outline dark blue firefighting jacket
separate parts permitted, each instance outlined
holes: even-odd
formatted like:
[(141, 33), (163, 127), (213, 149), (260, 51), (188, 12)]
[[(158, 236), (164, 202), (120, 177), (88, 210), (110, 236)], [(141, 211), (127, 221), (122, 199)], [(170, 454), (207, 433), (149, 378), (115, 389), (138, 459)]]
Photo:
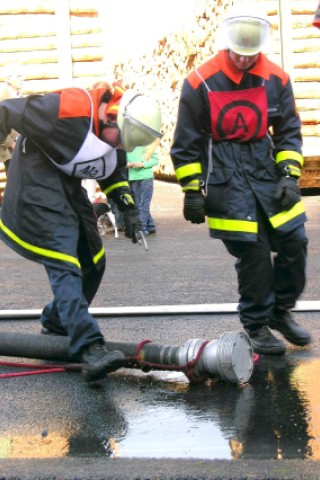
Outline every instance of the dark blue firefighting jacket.
[(184, 82), (180, 98), (178, 116), (171, 153), (177, 178), (184, 191), (197, 190), (200, 184), (204, 185), (206, 200), (206, 212), (211, 236), (216, 238), (253, 241), (257, 239), (258, 226), (257, 219), (257, 201), (262, 206), (273, 228), (286, 232), (292, 230), (307, 220), (303, 203), (299, 201), (289, 211), (284, 211), (279, 200), (274, 199), (275, 189), (281, 175), (288, 171), (298, 179), (303, 166), (301, 124), (295, 105), (291, 83), (287, 74), (264, 55), (260, 54), (255, 64), (249, 71), (243, 72), (234, 69), (228, 59), (228, 51), (220, 51), (217, 55), (191, 73)]
[[(58, 92), (7, 100), (0, 103), (0, 139), (4, 138), (13, 127), (20, 135), (11, 160), (1, 212), (0, 229), (0, 236), (10, 247), (23, 256), (47, 265), (60, 265), (67, 269), (79, 272), (81, 267), (78, 257), (79, 234), (87, 244), (88, 252), (97, 268), (105, 263), (105, 257), (103, 245), (97, 229), (96, 218), (85, 191), (81, 184), (81, 179), (63, 172), (56, 164), (65, 165), (77, 154), (86, 138), (92, 122), (92, 103), (83, 89), (70, 88)], [(125, 171), (125, 157), (117, 150), (117, 160), (110, 175), (99, 182), (102, 190), (108, 195), (131, 192)], [(94, 133), (98, 134), (98, 117), (97, 110), (102, 91), (89, 91), (94, 105)]]

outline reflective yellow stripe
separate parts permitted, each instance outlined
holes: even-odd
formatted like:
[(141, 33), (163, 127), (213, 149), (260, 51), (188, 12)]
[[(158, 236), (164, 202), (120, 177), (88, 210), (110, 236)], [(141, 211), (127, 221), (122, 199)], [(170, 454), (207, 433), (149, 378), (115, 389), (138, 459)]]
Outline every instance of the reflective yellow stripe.
[(59, 260), (68, 262), (74, 264), (80, 268), (80, 264), (77, 258), (58, 252), (50, 250), (40, 248), (30, 244), (22, 240), (18, 237), (10, 230), (5, 226), (0, 219), (0, 227), (8, 237), (9, 237), (16, 243), (25, 249), (36, 254), (50, 258), (53, 258)]
[(287, 211), (284, 211), (270, 218), (270, 221), (273, 227), (276, 228), (286, 223), (301, 214), (305, 212), (305, 208), (303, 202), (301, 201), (294, 205), (294, 207)]
[(94, 264), (97, 264), (102, 257), (103, 257), (105, 252), (104, 247), (102, 247), (100, 251), (94, 256), (93, 261)]
[(292, 166), (294, 165), (289, 165), (289, 172), (290, 176), (302, 177), (301, 176), (301, 169), (298, 167)]
[(129, 183), (126, 181), (122, 182), (120, 182), (112, 185), (104, 190), (103, 193), (106, 195), (112, 191), (117, 188), (124, 187), (129, 187)]
[(186, 177), (197, 174), (202, 174), (202, 167), (200, 163), (193, 163), (177, 168), (175, 173), (178, 181)]
[(293, 151), (282, 151), (276, 154), (276, 164), (278, 164), (283, 161), (291, 161), (289, 160), (297, 161), (300, 165), (302, 168), (304, 164), (304, 160), (303, 157), (300, 153)]
[(133, 198), (131, 194), (126, 193), (121, 196), (121, 199), (123, 196), (123, 200), (126, 205), (135, 205)]
[(200, 180), (198, 179), (194, 179), (194, 180), (190, 182), (182, 188), (183, 193), (184, 192), (191, 191), (199, 191), (200, 189)]
[(209, 228), (217, 230), (231, 231), (244, 232), (256, 234), (258, 233), (258, 223), (256, 222), (240, 220), (221, 219), (217, 218), (213, 218), (209, 217), (208, 222)]

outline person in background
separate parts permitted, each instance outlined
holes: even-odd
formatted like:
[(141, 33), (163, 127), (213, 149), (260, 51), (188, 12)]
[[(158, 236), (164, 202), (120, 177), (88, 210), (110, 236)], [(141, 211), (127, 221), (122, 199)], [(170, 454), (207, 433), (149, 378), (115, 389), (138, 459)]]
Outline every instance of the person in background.
[(141, 228), (140, 222), (128, 182), (123, 151), (127, 149), (128, 133), (131, 141), (128, 147), (149, 144), (160, 133), (161, 115), (158, 104), (152, 99), (135, 92), (126, 91), (117, 85), (110, 84), (104, 88), (89, 90), (78, 88), (67, 88), (56, 92), (6, 100), (0, 102), (0, 141), (4, 140), (12, 129), (16, 130), (19, 134), (10, 165), (10, 170), (1, 210), (0, 237), (6, 244), (20, 255), (44, 265), (53, 294), (53, 301), (44, 307), (40, 320), (42, 324), (42, 334), (67, 335), (69, 339), (70, 358), (81, 362), (83, 375), (88, 382), (98, 381), (125, 364), (125, 356), (120, 350), (109, 351), (106, 347), (104, 337), (97, 321), (89, 312), (89, 307), (99, 287), (105, 268), (105, 254), (92, 205), (81, 183), (82, 179), (93, 178), (97, 180), (102, 192), (116, 202), (123, 215), (126, 226), (126, 234), (135, 244)]
[(210, 237), (222, 240), (228, 252), (237, 259), (235, 265), (238, 277), (239, 304), (238, 309), (241, 323), (249, 336), (254, 350), (257, 354), (280, 355), (285, 353), (286, 347), (283, 341), (275, 336), (271, 330), (279, 331), (292, 345), (304, 346), (311, 342), (311, 334), (295, 321), (291, 311), (304, 289), (306, 278), (307, 238), (304, 225), (307, 219), (299, 188), (299, 180), (303, 166), (301, 122), (295, 107), (295, 101), (289, 75), (261, 53), (269, 36), (270, 24), (266, 16), (254, 2), (242, 4), (235, 7), (220, 26), (220, 52), (197, 68), (185, 79), (180, 97), (178, 116), (171, 153), (176, 175), (184, 193), (184, 216), (186, 220), (196, 224), (204, 223), (207, 215)]
[(131, 152), (127, 152), (127, 164), (129, 181), (135, 200), (142, 227), (142, 231), (146, 234), (151, 234), (156, 233), (156, 226), (151, 213), (150, 208), (153, 194), (154, 184), (154, 176), (153, 169), (159, 162), (159, 157), (156, 149), (160, 141), (156, 140), (151, 146), (137, 147)]

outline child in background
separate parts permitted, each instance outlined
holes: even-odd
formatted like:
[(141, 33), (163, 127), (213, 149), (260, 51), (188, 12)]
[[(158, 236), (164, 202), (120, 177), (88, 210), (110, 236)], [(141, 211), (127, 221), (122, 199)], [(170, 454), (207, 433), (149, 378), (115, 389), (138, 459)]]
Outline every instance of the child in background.
[(136, 205), (141, 222), (143, 234), (151, 234), (156, 233), (156, 227), (150, 211), (150, 207), (153, 194), (154, 182), (154, 178), (153, 167), (159, 164), (159, 157), (156, 149), (160, 141), (156, 140), (153, 144), (143, 147), (137, 147), (131, 152), (127, 152), (127, 158), (128, 176), (131, 189), (134, 195)]

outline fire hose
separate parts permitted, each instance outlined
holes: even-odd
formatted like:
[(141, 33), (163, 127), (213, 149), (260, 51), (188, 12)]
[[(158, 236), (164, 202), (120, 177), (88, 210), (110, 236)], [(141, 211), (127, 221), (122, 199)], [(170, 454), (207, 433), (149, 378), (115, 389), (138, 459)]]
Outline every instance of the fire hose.
[[(214, 377), (230, 383), (244, 383), (248, 382), (253, 371), (254, 358), (249, 336), (244, 332), (225, 332), (217, 339), (208, 341), (201, 339), (190, 339), (182, 345), (164, 345), (156, 344), (149, 340), (144, 340), (138, 343), (106, 342), (106, 347), (110, 350), (121, 350), (127, 358), (125, 368), (140, 368), (144, 370), (175, 370), (183, 372), (191, 383), (198, 383)], [(66, 362), (66, 366), (56, 365), (51, 365), (52, 369), (67, 368), (70, 362), (69, 351), (69, 341), (67, 337), (50, 336), (30, 334), (21, 334), (14, 332), (0, 332), (0, 356), (29, 358), (62, 362)], [(71, 365), (68, 369), (80, 369), (82, 365)], [(44, 369), (51, 367), (39, 364), (39, 369)], [(1, 361), (2, 366), (6, 363)]]
[[(175, 305), (132, 306), (122, 307), (89, 307), (89, 314), (99, 317), (101, 316), (106, 317), (110, 316), (151, 315), (202, 314), (238, 313), (238, 303), (219, 303), (217, 304), (197, 304)], [(6, 310), (0, 310), (0, 320), (7, 320), (11, 319), (18, 320), (24, 320), (40, 318), (43, 309), (22, 309), (20, 310), (8, 309)], [(298, 301), (292, 311), (309, 312), (320, 311), (320, 301)]]

